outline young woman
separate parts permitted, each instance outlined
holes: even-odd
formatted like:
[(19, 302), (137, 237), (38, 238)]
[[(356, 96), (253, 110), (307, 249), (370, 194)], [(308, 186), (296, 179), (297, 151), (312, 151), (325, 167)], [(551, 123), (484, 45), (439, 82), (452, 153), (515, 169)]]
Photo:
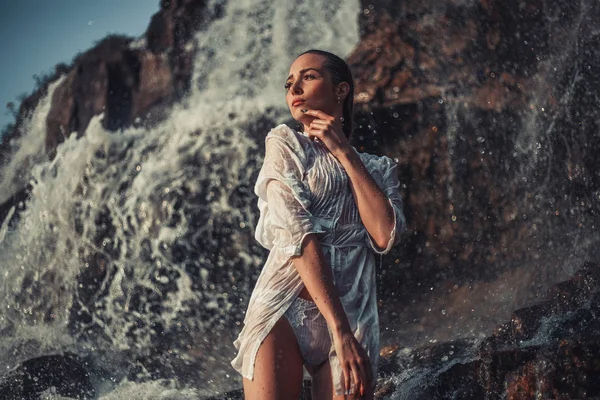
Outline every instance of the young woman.
[(349, 143), (352, 127), (354, 83), (347, 63), (333, 54), (318, 50), (308, 50), (292, 63), (285, 85), (287, 104), (294, 119), (302, 125), (298, 132), (282, 124), (271, 130), (265, 138), (266, 155), (255, 186), (260, 214), (254, 237), (270, 252), (251, 296), (242, 331), (234, 344), (239, 351), (231, 365), (242, 374), (245, 399), (298, 399), (301, 392), (304, 366), (312, 377), (312, 399), (373, 399), (379, 352), (379, 331), (375, 279), (376, 269), (374, 253), (385, 254), (397, 243), (405, 225), (396, 164), (392, 159), (359, 152)]

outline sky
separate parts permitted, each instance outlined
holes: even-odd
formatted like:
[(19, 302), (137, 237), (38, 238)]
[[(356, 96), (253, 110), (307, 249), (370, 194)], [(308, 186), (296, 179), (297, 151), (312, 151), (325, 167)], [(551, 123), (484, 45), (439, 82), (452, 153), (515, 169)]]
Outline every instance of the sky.
[(149, 23), (151, 16), (159, 10), (159, 0), (13, 0), (3, 2), (0, 17), (0, 36), (3, 40), (0, 46), (0, 129), (15, 120), (6, 108), (6, 103), (13, 102), (18, 106), (17, 97), (23, 93), (30, 94), (36, 86), (33, 76), (50, 72), (56, 64), (62, 62), (70, 64), (76, 54), (90, 48), (99, 40), (112, 33), (123, 34), (134, 37), (139, 37), (144, 33)]

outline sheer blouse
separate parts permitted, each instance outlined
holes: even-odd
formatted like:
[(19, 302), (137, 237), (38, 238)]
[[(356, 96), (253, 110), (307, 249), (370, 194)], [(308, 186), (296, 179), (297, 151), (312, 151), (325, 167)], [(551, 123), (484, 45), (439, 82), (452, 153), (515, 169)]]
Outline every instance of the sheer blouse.
[[(265, 157), (253, 191), (258, 197), (259, 218), (255, 231), (255, 239), (270, 251), (250, 298), (242, 329), (234, 345), (239, 352), (230, 364), (247, 379), (253, 379), (255, 359), (260, 345), (272, 328), (304, 287), (290, 257), (301, 255), (303, 239), (310, 233), (317, 234), (324, 255), (333, 271), (334, 281), (354, 335), (368, 353), (376, 378), (379, 355), (379, 326), (376, 296), (376, 269), (374, 253), (385, 255), (397, 243), (406, 226), (396, 164), (391, 158), (359, 152), (353, 147), (378, 185), (385, 193), (394, 211), (394, 226), (385, 249), (378, 248), (363, 225), (349, 185), (349, 178), (340, 162), (330, 153), (322, 142), (310, 140), (307, 135), (282, 124), (270, 130), (265, 139)], [(332, 343), (330, 354), (332, 376), (344, 377)], [(342, 388), (337, 384), (335, 388), (337, 394), (343, 394)], [(343, 382), (343, 378), (332, 381)]]

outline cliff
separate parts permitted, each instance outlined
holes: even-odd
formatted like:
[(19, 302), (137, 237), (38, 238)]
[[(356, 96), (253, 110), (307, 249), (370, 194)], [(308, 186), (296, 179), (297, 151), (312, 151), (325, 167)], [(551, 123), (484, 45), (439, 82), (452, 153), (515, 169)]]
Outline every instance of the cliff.
[[(206, 1), (180, 0), (161, 0), (159, 11), (153, 17), (140, 43), (134, 43), (132, 38), (115, 35), (109, 36), (90, 49), (77, 56), (70, 66), (62, 65), (51, 78), (66, 73), (66, 78), (53, 95), (52, 107), (47, 119), (46, 152), (51, 159), (57, 145), (63, 141), (66, 134), (73, 132), (83, 133), (94, 115), (104, 112), (103, 126), (114, 131), (138, 122), (151, 123), (161, 118), (172, 104), (186, 94), (189, 88), (194, 49), (192, 35), (204, 28), (209, 21), (219, 17), (220, 9), (206, 9)], [(25, 100), (20, 108), (18, 121), (32, 110), (47, 89), (47, 83)], [(6, 153), (9, 140), (21, 133), (18, 126), (11, 135), (5, 139), (0, 147), (0, 153)]]
[(481, 1), (473, 2), (455, 1), (363, 1), (361, 42), (349, 58), (357, 84), (356, 95), (359, 144), (369, 151), (384, 153), (398, 160), (410, 227), (402, 248), (389, 260), (397, 259), (387, 272), (392, 281), (407, 283), (383, 292), (410, 293), (414, 282), (421, 282), (423, 287), (447, 278), (493, 280), (506, 269), (527, 264), (550, 264), (570, 252), (574, 237), (591, 233), (597, 224), (598, 204), (594, 199), (599, 187), (597, 154), (600, 149), (598, 134), (598, 35), (589, 35), (600, 12), (598, 5), (555, 2), (550, 6), (544, 1)]

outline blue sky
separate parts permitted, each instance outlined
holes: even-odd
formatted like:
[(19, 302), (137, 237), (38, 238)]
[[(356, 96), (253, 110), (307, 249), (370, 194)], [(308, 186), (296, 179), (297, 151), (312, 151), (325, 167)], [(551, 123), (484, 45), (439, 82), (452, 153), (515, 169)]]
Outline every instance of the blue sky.
[(13, 117), (6, 109), (7, 102), (15, 102), (18, 95), (25, 92), (29, 95), (35, 86), (33, 75), (50, 72), (55, 64), (61, 62), (70, 63), (75, 55), (88, 49), (96, 42), (110, 33), (117, 33), (137, 37), (144, 33), (152, 15), (159, 10), (159, 0), (13, 0), (3, 2), (0, 20), (0, 35), (2, 42), (0, 49), (0, 128), (13, 121)]

